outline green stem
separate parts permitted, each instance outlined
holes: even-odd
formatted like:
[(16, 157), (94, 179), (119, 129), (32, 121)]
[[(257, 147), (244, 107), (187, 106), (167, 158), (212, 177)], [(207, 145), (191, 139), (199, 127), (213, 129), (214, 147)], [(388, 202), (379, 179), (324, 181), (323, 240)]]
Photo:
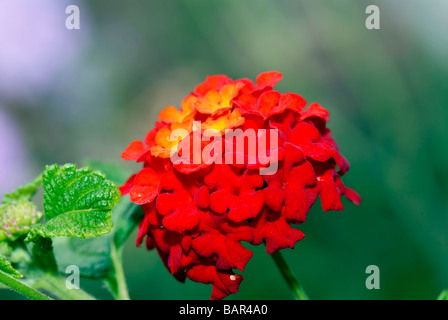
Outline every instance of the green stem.
[(122, 261), (122, 249), (117, 249), (114, 243), (112, 243), (111, 248), (111, 252), (112, 270), (107, 278), (106, 282), (111, 292), (117, 300), (130, 300), (130, 298), (125, 278), (123, 266)]
[(68, 289), (66, 285), (66, 279), (62, 276), (51, 274), (47, 274), (49, 275), (43, 277), (42, 281), (39, 283), (41, 288), (55, 295), (61, 299), (66, 300), (95, 300), (95, 298), (81, 289)]
[(307, 300), (309, 299), (307, 295), (291, 271), (280, 251), (271, 254), (271, 255), (275, 262), (283, 277), (292, 293), (296, 300)]
[(81, 289), (68, 289), (66, 283), (66, 278), (58, 274), (58, 269), (56, 260), (54, 254), (52, 240), (45, 238), (39, 238), (33, 246), (32, 251), (34, 262), (41, 272), (35, 277), (38, 281), (35, 286), (53, 295), (53, 294), (59, 298), (65, 300), (95, 300), (95, 298)]
[(30, 287), (1, 271), (0, 272), (0, 282), (2, 283), (13, 290), (26, 297), (33, 300), (52, 300), (51, 298), (44, 294)]
[(437, 300), (448, 300), (448, 289), (447, 289), (443, 291), (442, 291), (440, 295), (438, 296)]
[(118, 222), (115, 224), (123, 226), (115, 231), (114, 237), (111, 243), (111, 254), (110, 258), (112, 263), (112, 267), (106, 280), (106, 283), (114, 297), (119, 300), (130, 300), (130, 299), (124, 273), (122, 259), (123, 245), (129, 236), (142, 219), (144, 213), (141, 206), (131, 203), (130, 203), (121, 218), (121, 223)]
[(121, 217), (119, 217), (120, 221), (116, 221), (115, 224), (121, 225), (121, 228), (118, 228), (115, 232), (113, 241), (117, 250), (121, 250), (122, 247), (130, 235), (143, 219), (144, 213), (141, 206), (133, 203), (130, 203)]

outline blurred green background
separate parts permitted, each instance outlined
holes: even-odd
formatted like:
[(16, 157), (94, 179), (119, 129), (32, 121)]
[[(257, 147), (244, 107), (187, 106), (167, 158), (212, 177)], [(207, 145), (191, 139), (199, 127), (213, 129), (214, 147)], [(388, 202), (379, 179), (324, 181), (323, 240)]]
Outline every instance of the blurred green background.
[[(87, 158), (113, 162), (136, 172), (140, 167), (120, 159), (121, 152), (133, 139), (142, 139), (153, 125), (160, 110), (169, 105), (179, 106), (182, 99), (210, 74), (225, 74), (233, 78), (255, 78), (261, 71), (278, 70), (284, 74), (276, 89), (282, 92), (297, 92), (311, 102), (318, 102), (330, 111), (330, 128), (342, 152), (352, 165), (344, 179), (345, 184), (357, 190), (364, 199), (358, 208), (344, 199), (345, 211), (324, 213), (317, 202), (301, 228), (307, 236), (292, 250), (284, 250), (284, 256), (312, 299), (435, 299), (448, 284), (448, 171), (447, 166), (448, 70), (447, 1), (301, 0), (292, 1), (244, 0), (120, 1), (116, 0), (66, 1), (0, 0), (0, 195), (30, 180), (51, 163), (80, 163)], [(134, 247), (135, 233), (125, 246), (124, 263), (131, 299), (209, 299), (211, 286), (191, 282), (178, 283), (164, 267), (156, 252)], [(239, 292), (227, 299), (290, 299), (291, 295), (272, 260), (262, 246), (253, 248), (254, 256), (247, 265)], [(65, 6), (77, 4), (81, 12), (81, 30), (66, 30)], [(366, 30), (366, 6), (377, 4), (381, 11), (381, 30)], [(367, 290), (365, 270), (371, 264), (380, 268), (380, 290)], [(103, 300), (111, 297), (102, 283), (83, 279), (81, 285)], [(8, 291), (0, 290), (0, 299), (20, 298)]]

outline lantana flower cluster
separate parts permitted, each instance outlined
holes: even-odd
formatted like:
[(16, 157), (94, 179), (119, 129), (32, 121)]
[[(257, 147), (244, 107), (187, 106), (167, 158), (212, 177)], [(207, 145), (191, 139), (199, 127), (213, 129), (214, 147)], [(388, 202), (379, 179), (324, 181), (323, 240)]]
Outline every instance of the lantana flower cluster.
[[(213, 285), (211, 299), (221, 299), (232, 293), (236, 293), (243, 278), (236, 270), (242, 272), (253, 254), (242, 242), (257, 245), (265, 244), (268, 255), (285, 248), (293, 248), (296, 242), (304, 238), (304, 233), (294, 226), (304, 222), (311, 207), (319, 196), (323, 211), (343, 210), (342, 195), (358, 206), (361, 196), (343, 184), (341, 178), (349, 168), (348, 162), (341, 154), (326, 125), (329, 117), (329, 112), (317, 103), (308, 104), (300, 95), (293, 93), (281, 93), (272, 89), (282, 77), (281, 73), (273, 71), (260, 74), (254, 82), (248, 79), (233, 80), (224, 75), (209, 76), (183, 100), (180, 110), (171, 105), (160, 112), (158, 120), (143, 141), (133, 141), (122, 154), (122, 158), (143, 163), (143, 169), (131, 176), (121, 188), (122, 194), (129, 194), (131, 201), (142, 206), (145, 214), (140, 224), (136, 242), (139, 247), (145, 241), (147, 249), (156, 249), (169, 272), (182, 283), (187, 279)], [(186, 162), (173, 162), (171, 156), (184, 143), (212, 128), (226, 139), (225, 133), (231, 129), (241, 129), (243, 140), (246, 130), (275, 130), (277, 142), (268, 146), (268, 153), (275, 153), (276, 171), (264, 175), (261, 169), (269, 165), (257, 158), (248, 144), (243, 150), (229, 150), (225, 147), (212, 149), (213, 162), (201, 160)], [(215, 160), (227, 156), (230, 151), (234, 158), (244, 159), (236, 164)], [(201, 151), (213, 144), (216, 137), (200, 140)], [(238, 140), (238, 136), (232, 138), (231, 144)], [(183, 129), (180, 136), (177, 129)], [(191, 158), (198, 156), (192, 153)]]

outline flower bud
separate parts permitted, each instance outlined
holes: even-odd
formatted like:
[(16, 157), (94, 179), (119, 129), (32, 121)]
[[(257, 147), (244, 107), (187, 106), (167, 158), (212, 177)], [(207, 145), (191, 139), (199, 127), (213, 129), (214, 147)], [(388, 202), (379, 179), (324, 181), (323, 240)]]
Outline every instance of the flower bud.
[(27, 234), (32, 226), (38, 222), (42, 217), (42, 213), (38, 211), (37, 207), (32, 203), (28, 201), (20, 201), (11, 204), (7, 204), (0, 206), (0, 241), (6, 240), (10, 241), (14, 241), (20, 237)]

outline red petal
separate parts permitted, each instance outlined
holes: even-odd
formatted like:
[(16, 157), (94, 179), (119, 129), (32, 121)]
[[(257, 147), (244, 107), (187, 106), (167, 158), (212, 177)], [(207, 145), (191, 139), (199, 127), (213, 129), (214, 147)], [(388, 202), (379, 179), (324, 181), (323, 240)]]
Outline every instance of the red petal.
[(152, 202), (158, 194), (158, 190), (157, 190), (160, 179), (159, 175), (151, 168), (145, 168), (140, 171), (135, 177), (134, 184), (130, 191), (130, 198), (132, 202), (139, 204), (144, 204)]
[(336, 176), (337, 177), (333, 161), (329, 161), (322, 163), (314, 162), (314, 166), (317, 176), (317, 183), (316, 187), (319, 193), (320, 198), (322, 207), (324, 211), (328, 211), (332, 210), (339, 211), (343, 210), (343, 205), (341, 201), (341, 195), (343, 191), (337, 184), (335, 180)]
[(307, 109), (302, 112), (301, 113), (300, 120), (302, 121), (311, 117), (317, 117), (322, 119), (326, 122), (328, 122), (329, 118), (329, 112), (324, 108), (323, 107), (316, 103), (311, 103), (308, 107)]
[(216, 257), (217, 259), (216, 266), (221, 270), (237, 268), (242, 271), (254, 253), (242, 246), (241, 241), (245, 241), (249, 242), (253, 240), (253, 234), (251, 228), (245, 223), (236, 223), (229, 221), (222, 217), (215, 217), (212, 215), (205, 216), (201, 225), (202, 234), (193, 240), (193, 249), (201, 256), (209, 258)]
[(243, 78), (235, 81), (235, 83), (242, 83), (243, 85), (241, 88), (240, 92), (243, 93), (250, 93), (254, 88), (254, 84), (252, 80), (251, 79)]
[(357, 192), (350, 188), (346, 187), (344, 189), (344, 196), (345, 196), (352, 202), (357, 206), (359, 205), (361, 201), (361, 197)]
[(255, 237), (252, 244), (257, 245), (261, 244), (266, 239), (266, 250), (269, 255), (281, 249), (290, 248), (294, 248), (295, 243), (303, 238), (304, 236), (303, 232), (294, 228), (293, 229), (282, 214), (271, 211), (272, 210), (267, 209), (250, 224), (253, 228)]
[(266, 206), (270, 208), (275, 211), (280, 211), (282, 207), (285, 196), (283, 188), (281, 187), (281, 183), (280, 179), (276, 178), (277, 179), (272, 179), (269, 183), (268, 188), (267, 186), (264, 190), (263, 188), (265, 202)]
[(148, 150), (148, 148), (142, 141), (136, 140), (132, 142), (131, 142), (129, 146), (122, 152), (121, 157), (125, 160), (137, 160), (144, 152)]
[(242, 245), (240, 242), (220, 233), (216, 231), (203, 234), (193, 240), (192, 246), (197, 254), (208, 258), (217, 257), (216, 267), (222, 270), (237, 268), (241, 271), (243, 271), (246, 264), (253, 257), (253, 253)]
[(155, 128), (151, 130), (150, 130), (145, 137), (144, 141), (148, 147), (152, 147), (155, 143), (155, 137), (158, 130), (159, 129)]
[(210, 200), (210, 195), (209, 190), (207, 186), (201, 186), (197, 191), (194, 196), (194, 203), (199, 207), (203, 209), (205, 209), (209, 206)]
[(306, 105), (306, 100), (301, 96), (297, 94), (293, 93), (286, 93), (281, 96), (279, 103), (279, 109), (282, 110), (289, 109), (295, 112), (301, 112), (302, 110)]
[(228, 295), (232, 293), (237, 293), (240, 284), (244, 277), (234, 274), (229, 271), (221, 271), (217, 270), (215, 266), (211, 265), (197, 265), (189, 269), (187, 273), (187, 277), (191, 280), (207, 284), (212, 284), (213, 288), (211, 299), (216, 300), (223, 299)]
[(163, 218), (163, 224), (167, 229), (181, 233), (182, 232), (194, 229), (198, 225), (200, 221), (201, 215), (201, 211), (196, 208), (192, 204), (192, 206), (178, 208), (171, 213), (167, 215)]
[(316, 176), (312, 165), (307, 161), (301, 165), (294, 167), (291, 171), (285, 186), (285, 218), (298, 222), (304, 222), (311, 207), (316, 200), (317, 194), (308, 188), (316, 183)]
[(271, 89), (282, 79), (282, 74), (279, 72), (275, 71), (272, 71), (268, 72), (264, 72), (257, 76), (256, 80), (257, 84), (255, 90), (262, 90), (266, 88), (267, 87)]
[(260, 113), (256, 110), (257, 99), (255, 96), (248, 94), (242, 94), (237, 98), (233, 99), (234, 104), (236, 104), (241, 110), (242, 114), (256, 114)]
[(281, 111), (283, 110), (276, 110), (276, 108), (279, 102), (281, 95), (279, 92), (275, 91), (267, 91), (260, 95), (260, 96), (258, 100), (258, 111), (266, 118), (267, 118), (274, 114), (283, 112)]
[(339, 176), (335, 176), (335, 182), (339, 189), (340, 190), (342, 190), (342, 194), (349, 200), (357, 206), (359, 205), (361, 201), (361, 197), (360, 196), (357, 192), (352, 189), (345, 186), (344, 185), (340, 177)]
[(124, 184), (119, 187), (119, 189), (121, 193), (122, 196), (128, 194), (130, 191), (134, 183), (134, 180), (136, 176), (136, 173), (129, 178), (127, 180)]
[(319, 132), (316, 127), (312, 124), (304, 122), (300, 122), (295, 126), (291, 132), (290, 142), (298, 146), (302, 149), (306, 156), (311, 158), (317, 161), (324, 162), (331, 158), (335, 153), (335, 151), (329, 141), (321, 140), (321, 136)]
[(199, 94), (204, 95), (209, 91), (215, 89), (215, 90), (219, 90), (223, 85), (227, 84), (232, 83), (231, 79), (224, 75), (214, 75), (210, 76), (207, 76), (205, 81), (197, 86), (196, 87), (194, 91), (194, 92)]
[(145, 214), (145, 215), (142, 221), (140, 222), (137, 236), (136, 241), (136, 246), (139, 247), (142, 243), (145, 236), (147, 236), (148, 231), (149, 227), (149, 222), (148, 215)]

